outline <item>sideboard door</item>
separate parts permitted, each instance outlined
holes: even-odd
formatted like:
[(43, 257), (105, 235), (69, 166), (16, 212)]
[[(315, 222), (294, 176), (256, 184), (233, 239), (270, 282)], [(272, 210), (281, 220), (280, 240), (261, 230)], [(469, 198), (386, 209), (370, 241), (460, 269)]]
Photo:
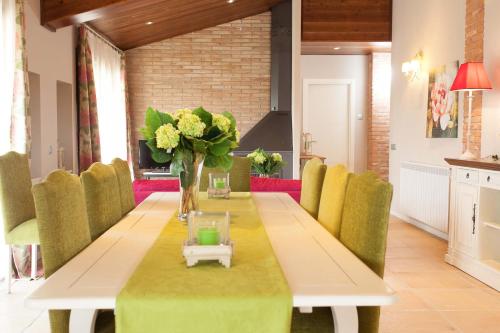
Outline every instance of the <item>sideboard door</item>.
[(455, 215), (456, 223), (455, 225), (456, 229), (454, 233), (455, 235), (455, 249), (474, 258), (477, 256), (477, 236), (479, 228), (479, 221), (478, 214), (479, 210), (478, 203), (478, 187), (476, 186), (463, 183), (457, 183), (456, 202), (456, 210), (457, 214)]

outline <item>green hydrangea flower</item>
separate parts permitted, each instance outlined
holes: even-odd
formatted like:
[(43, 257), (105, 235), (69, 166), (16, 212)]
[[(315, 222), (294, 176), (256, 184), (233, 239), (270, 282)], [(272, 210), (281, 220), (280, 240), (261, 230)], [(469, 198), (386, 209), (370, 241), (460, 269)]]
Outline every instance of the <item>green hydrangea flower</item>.
[(258, 151), (255, 151), (251, 153), (246, 156), (250, 158), (257, 164), (263, 164), (266, 160), (266, 156), (262, 153)]
[(223, 115), (219, 114), (212, 114), (212, 123), (220, 130), (225, 133), (228, 133), (230, 129), (231, 123), (230, 119), (229, 119)]
[(272, 159), (276, 162), (282, 162), (283, 158), (282, 160), (282, 155), (279, 153), (273, 153), (272, 155)]
[(241, 134), (239, 130), (237, 129), (235, 129), (235, 134), (236, 142), (238, 143), (240, 142)]
[(170, 124), (165, 124), (159, 127), (155, 132), (157, 145), (158, 148), (169, 149), (174, 148), (178, 146), (180, 137), (179, 136), (179, 132), (173, 125), (169, 123)]
[(200, 118), (196, 115), (189, 113), (184, 113), (178, 122), (177, 126), (181, 133), (186, 136), (193, 137), (202, 137), (206, 124), (202, 122)]
[(183, 116), (187, 114), (191, 114), (192, 112), (192, 110), (187, 108), (182, 108), (184, 109), (179, 109), (174, 112), (173, 117), (174, 119), (178, 120), (183, 117)]

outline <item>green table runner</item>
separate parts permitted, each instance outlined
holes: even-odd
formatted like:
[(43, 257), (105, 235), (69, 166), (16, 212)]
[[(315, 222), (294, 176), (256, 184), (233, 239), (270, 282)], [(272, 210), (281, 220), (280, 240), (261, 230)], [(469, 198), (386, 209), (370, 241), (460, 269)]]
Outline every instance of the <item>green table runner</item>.
[(185, 333), (224, 332), (268, 332), (272, 333), (289, 332), (292, 308), (292, 297), (285, 278), (270, 244), (251, 195), (242, 193), (231, 193), (231, 200), (216, 200), (202, 199), (200, 203), (201, 209), (207, 211), (230, 211), (231, 215), (230, 235), (235, 244), (231, 268), (227, 269), (215, 262), (206, 262), (187, 269), (182, 253), (182, 244), (187, 238), (187, 227), (178, 222), (175, 214), (170, 220), (118, 296), (116, 307), (116, 327), (118, 333), (143, 332), (181, 332)]

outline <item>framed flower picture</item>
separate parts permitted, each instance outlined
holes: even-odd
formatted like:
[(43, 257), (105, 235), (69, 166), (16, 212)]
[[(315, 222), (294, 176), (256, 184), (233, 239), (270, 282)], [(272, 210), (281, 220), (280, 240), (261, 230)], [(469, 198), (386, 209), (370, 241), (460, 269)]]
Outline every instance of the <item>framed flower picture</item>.
[(458, 93), (449, 91), (458, 70), (459, 62), (455, 61), (448, 64), (433, 69), (429, 74), (427, 113), (426, 138), (458, 138)]

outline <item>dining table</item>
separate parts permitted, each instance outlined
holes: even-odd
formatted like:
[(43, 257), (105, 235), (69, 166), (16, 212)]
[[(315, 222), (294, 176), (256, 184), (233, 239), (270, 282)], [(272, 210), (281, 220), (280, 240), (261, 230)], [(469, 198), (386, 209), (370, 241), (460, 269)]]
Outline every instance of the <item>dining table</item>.
[[(291, 292), (293, 307), (304, 313), (311, 313), (314, 307), (331, 307), (335, 333), (358, 333), (357, 306), (381, 306), (393, 304), (397, 299), (396, 293), (376, 274), (325, 229), (286, 193), (272, 192), (258, 193), (252, 192), (251, 196), (259, 215), (272, 248)], [(157, 192), (152, 194), (122, 219), (52, 275), (37, 289), (25, 299), (25, 307), (42, 310), (71, 310), (70, 321), (70, 333), (92, 333), (99, 310), (116, 310), (117, 297), (168, 223), (181, 223), (170, 218), (178, 211), (179, 192)], [(239, 245), (235, 244), (235, 254)]]

